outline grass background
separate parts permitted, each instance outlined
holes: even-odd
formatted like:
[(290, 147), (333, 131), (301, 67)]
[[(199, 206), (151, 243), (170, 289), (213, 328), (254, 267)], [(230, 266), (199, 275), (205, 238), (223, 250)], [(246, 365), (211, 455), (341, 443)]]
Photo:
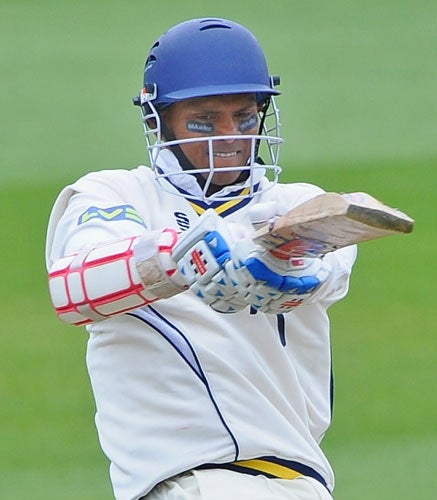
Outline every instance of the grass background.
[(106, 460), (100, 452), (93, 422), (94, 407), (84, 361), (86, 334), (60, 323), (53, 315), (48, 299), (43, 255), (46, 224), (52, 203), (61, 187), (88, 171), (106, 168), (132, 168), (147, 161), (138, 114), (129, 100), (140, 89), (144, 58), (155, 39), (172, 24), (191, 17), (220, 16), (235, 19), (254, 31), (265, 48), (272, 74), (281, 74), (283, 95), (278, 99), (286, 142), (282, 153), (283, 180), (314, 182), (331, 191), (364, 190), (404, 210), (417, 220), (413, 234), (362, 244), (348, 297), (332, 309), (336, 401), (334, 425), (323, 443), (337, 473), (336, 500), (434, 499), (437, 488), (437, 444), (435, 271), (437, 134), (437, 4), (430, 0), (307, 1), (277, 0), (269, 6), (264, 1), (196, 0), (177, 1), (53, 0), (0, 0), (0, 205), (2, 216), (0, 275), (0, 309), (2, 320), (0, 347), (0, 499), (63, 499), (100, 500), (112, 498)]

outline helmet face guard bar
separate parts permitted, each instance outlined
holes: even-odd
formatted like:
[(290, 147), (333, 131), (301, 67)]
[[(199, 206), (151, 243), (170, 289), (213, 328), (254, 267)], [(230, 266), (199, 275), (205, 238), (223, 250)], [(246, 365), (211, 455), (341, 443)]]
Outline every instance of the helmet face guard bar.
[[(184, 175), (202, 176), (205, 181), (201, 183), (202, 193), (200, 198), (205, 201), (217, 201), (252, 197), (255, 192), (255, 185), (264, 173), (270, 178), (271, 183), (270, 187), (277, 182), (282, 168), (278, 166), (280, 145), (284, 141), (279, 136), (280, 123), (279, 118), (279, 111), (272, 96), (270, 100), (271, 109), (269, 112), (266, 105), (260, 112), (260, 129), (258, 134), (252, 135), (237, 134), (233, 135), (215, 135), (167, 141), (163, 140), (161, 117), (153, 102), (157, 90), (143, 89), (142, 94), (133, 102), (140, 106), (144, 133), (151, 166), (158, 181), (165, 178), (172, 184), (178, 185), (177, 178)], [(168, 172), (164, 171), (158, 163), (160, 152), (164, 149), (171, 150), (175, 146), (201, 142), (208, 143), (209, 165), (201, 168), (184, 169)], [(222, 167), (216, 167), (214, 160), (214, 144), (224, 140), (241, 140), (250, 141), (250, 153), (246, 164), (238, 166)], [(245, 186), (249, 188), (247, 194), (231, 195), (207, 194), (215, 176), (219, 172), (248, 172), (247, 179)], [(260, 150), (269, 157), (266, 165), (258, 161)], [(200, 199), (198, 194), (180, 194), (186, 198), (193, 199)], [(166, 184), (160, 181), (161, 188), (166, 189)]]

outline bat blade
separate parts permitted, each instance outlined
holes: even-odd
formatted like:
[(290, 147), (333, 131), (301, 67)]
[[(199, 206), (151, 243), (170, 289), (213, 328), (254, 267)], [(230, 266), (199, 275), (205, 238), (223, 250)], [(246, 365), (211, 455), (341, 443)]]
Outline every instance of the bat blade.
[(255, 235), (254, 241), (272, 252), (280, 258), (299, 257), (307, 256), (314, 257), (354, 244), (395, 234), (410, 233), (414, 226), (414, 220), (399, 210), (388, 206), (366, 193), (324, 193), (302, 204), (257, 230)]

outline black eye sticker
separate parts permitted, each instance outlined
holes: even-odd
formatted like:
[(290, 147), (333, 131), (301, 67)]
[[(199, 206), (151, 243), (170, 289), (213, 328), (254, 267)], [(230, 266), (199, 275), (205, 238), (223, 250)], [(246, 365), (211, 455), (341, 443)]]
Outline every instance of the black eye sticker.
[(204, 123), (192, 120), (187, 122), (186, 127), (188, 131), (200, 133), (210, 133), (214, 132), (214, 125), (210, 123)]
[(243, 133), (248, 131), (255, 127), (256, 126), (258, 122), (258, 118), (257, 114), (254, 113), (246, 120), (241, 121), (239, 124), (239, 131)]

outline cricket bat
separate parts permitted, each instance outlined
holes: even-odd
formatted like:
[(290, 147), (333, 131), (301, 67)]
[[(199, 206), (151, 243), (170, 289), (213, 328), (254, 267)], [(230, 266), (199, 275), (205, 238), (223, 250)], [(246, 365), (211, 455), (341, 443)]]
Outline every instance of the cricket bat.
[(391, 235), (409, 233), (413, 230), (414, 220), (398, 209), (389, 207), (368, 194), (360, 192), (343, 194), (328, 192), (307, 201), (256, 230), (254, 241), (272, 252), (275, 256), (285, 259), (292, 257), (316, 257), (350, 245)]

